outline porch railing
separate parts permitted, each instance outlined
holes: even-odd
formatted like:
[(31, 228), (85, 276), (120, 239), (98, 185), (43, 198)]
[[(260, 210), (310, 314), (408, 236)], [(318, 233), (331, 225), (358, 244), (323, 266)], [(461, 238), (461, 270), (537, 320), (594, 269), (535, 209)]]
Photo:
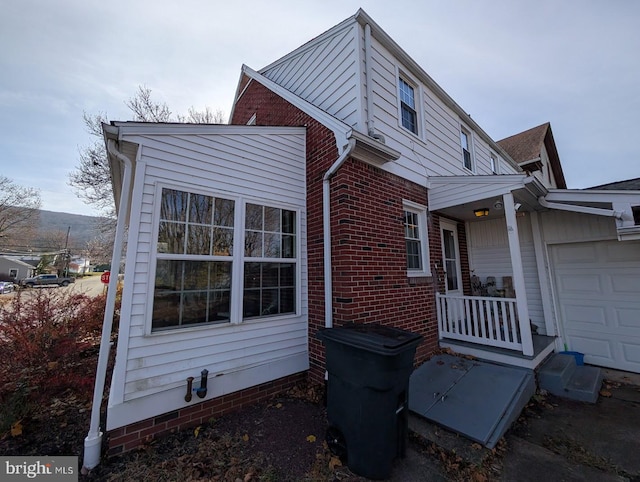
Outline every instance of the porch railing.
[(436, 293), (437, 315), (440, 339), (445, 338), (515, 350), (522, 351), (522, 345), (517, 317), (516, 298), (479, 297), (475, 296), (447, 295)]

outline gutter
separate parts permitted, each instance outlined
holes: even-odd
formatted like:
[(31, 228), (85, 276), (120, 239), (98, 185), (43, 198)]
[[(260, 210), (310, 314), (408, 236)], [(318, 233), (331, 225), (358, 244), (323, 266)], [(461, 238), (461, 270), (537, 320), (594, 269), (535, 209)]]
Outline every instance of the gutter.
[(569, 204), (550, 202), (546, 200), (542, 195), (538, 199), (539, 204), (544, 207), (550, 209), (555, 209), (574, 212), (611, 217), (618, 219), (623, 219), (623, 213), (613, 210)]
[[(116, 149), (116, 142), (112, 139), (107, 139), (107, 146), (108, 153), (124, 163), (124, 172), (122, 188), (119, 203), (119, 218), (116, 228), (112, 257), (112, 272), (109, 281), (101, 339), (93, 398), (90, 426), (88, 434), (84, 442), (84, 457), (82, 471), (83, 473), (96, 467), (100, 462), (103, 433), (100, 429), (100, 412), (106, 380), (106, 374), (110, 348), (110, 337), (112, 331), (116, 297), (118, 276), (120, 272), (120, 261), (124, 239), (125, 223), (125, 215), (129, 210), (129, 193), (133, 177), (131, 160)], [(113, 267), (115, 262), (117, 267), (113, 274)]]
[(331, 245), (331, 229), (330, 222), (331, 218), (330, 211), (330, 181), (333, 176), (344, 163), (355, 148), (356, 142), (355, 138), (349, 138), (348, 143), (346, 147), (332, 166), (328, 169), (323, 178), (323, 227), (324, 269), (325, 291), (325, 327), (330, 329), (333, 325), (332, 280)]

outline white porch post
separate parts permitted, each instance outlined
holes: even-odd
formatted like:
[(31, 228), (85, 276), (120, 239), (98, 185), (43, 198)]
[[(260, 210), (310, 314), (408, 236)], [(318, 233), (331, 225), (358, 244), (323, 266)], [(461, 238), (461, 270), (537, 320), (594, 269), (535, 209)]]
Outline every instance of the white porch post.
[(516, 296), (517, 312), (520, 330), (523, 354), (531, 357), (534, 353), (528, 309), (528, 303), (525, 288), (524, 278), (517, 222), (513, 196), (511, 192), (503, 195), (504, 209), (506, 221), (509, 247), (513, 274), (513, 285)]

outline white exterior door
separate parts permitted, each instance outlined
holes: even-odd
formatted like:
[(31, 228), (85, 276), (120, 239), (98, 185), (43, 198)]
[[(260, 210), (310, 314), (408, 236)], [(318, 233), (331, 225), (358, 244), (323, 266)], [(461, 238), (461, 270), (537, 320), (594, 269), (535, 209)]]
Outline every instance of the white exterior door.
[(445, 293), (455, 295), (463, 295), (461, 274), (457, 224), (453, 222), (441, 219), (440, 223), (441, 231), (442, 248), (443, 258), (443, 269), (445, 273)]
[(640, 242), (601, 241), (552, 245), (550, 251), (557, 298), (557, 308), (564, 340), (569, 350), (584, 353), (586, 363), (640, 373)]

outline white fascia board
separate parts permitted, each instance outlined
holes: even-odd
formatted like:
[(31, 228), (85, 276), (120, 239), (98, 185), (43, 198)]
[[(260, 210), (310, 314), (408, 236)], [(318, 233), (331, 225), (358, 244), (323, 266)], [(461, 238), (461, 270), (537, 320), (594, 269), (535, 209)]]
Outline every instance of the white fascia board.
[(459, 184), (480, 184), (503, 185), (512, 185), (516, 188), (521, 187), (526, 183), (528, 176), (521, 174), (494, 175), (470, 175), (448, 176), (433, 176), (429, 177), (429, 188), (435, 188), (439, 186), (445, 186)]
[(258, 126), (206, 124), (162, 123), (130, 122), (115, 122), (114, 125), (118, 127), (120, 132), (119, 138), (123, 141), (127, 136), (146, 135), (162, 136), (167, 135), (214, 135), (218, 134), (227, 135), (236, 135), (259, 134), (263, 135), (276, 134), (304, 134), (305, 127), (273, 126)]
[(563, 202), (567, 203), (578, 202), (595, 203), (632, 202), (640, 203), (640, 191), (620, 190), (571, 190), (551, 189), (545, 197), (548, 202)]
[(371, 28), (372, 36), (378, 41), (415, 76), (431, 90), (441, 101), (455, 112), (465, 124), (481, 138), (488, 143), (491, 148), (508, 162), (519, 172), (523, 172), (520, 167), (503, 148), (498, 145), (471, 117), (468, 113), (447, 94), (424, 69), (413, 60), (392, 38), (361, 9), (359, 9), (354, 18), (363, 26), (369, 24)]
[(314, 105), (274, 82), (244, 64), (242, 70), (249, 78), (258, 82), (322, 124), (334, 133), (336, 140), (336, 144), (340, 153), (341, 153), (347, 144), (352, 132), (352, 128), (343, 122)]

